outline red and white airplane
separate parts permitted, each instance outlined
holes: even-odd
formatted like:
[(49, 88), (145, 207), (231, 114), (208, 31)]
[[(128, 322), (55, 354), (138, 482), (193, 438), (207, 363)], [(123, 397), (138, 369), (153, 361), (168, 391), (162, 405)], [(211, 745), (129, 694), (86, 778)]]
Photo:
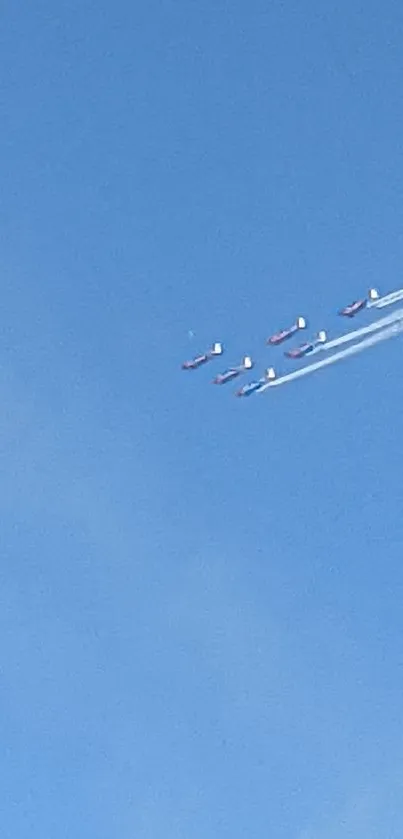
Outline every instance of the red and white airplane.
[(190, 360), (186, 361), (182, 364), (182, 369), (187, 370), (191, 370), (196, 369), (205, 364), (209, 361), (223, 353), (223, 348), (222, 344), (217, 342), (213, 344), (212, 348), (207, 352), (196, 357)]
[(315, 351), (317, 349), (322, 345), (326, 343), (327, 339), (327, 335), (325, 330), (319, 331), (314, 339), (299, 346), (290, 350), (286, 351), (285, 354), (288, 358), (295, 359), (299, 359), (304, 357)]
[(353, 303), (341, 309), (338, 313), (343, 316), (351, 318), (364, 309), (371, 305), (372, 302), (379, 299), (379, 292), (375, 289), (370, 289), (367, 297), (353, 302)]
[(218, 374), (213, 380), (213, 383), (221, 385), (231, 381), (243, 373), (253, 368), (253, 361), (249, 356), (245, 356), (240, 365), (229, 369), (223, 373)]
[(282, 330), (274, 334), (267, 339), (266, 343), (269, 345), (277, 345), (290, 338), (297, 332), (302, 329), (305, 329), (307, 325), (304, 317), (298, 317), (295, 323), (290, 327)]

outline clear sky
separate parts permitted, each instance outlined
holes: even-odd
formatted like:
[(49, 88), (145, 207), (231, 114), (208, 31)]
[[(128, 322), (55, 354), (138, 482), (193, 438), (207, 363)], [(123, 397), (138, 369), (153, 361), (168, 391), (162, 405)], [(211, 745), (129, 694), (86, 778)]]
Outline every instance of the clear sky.
[(402, 286), (403, 218), (403, 6), (400, 0), (290, 0), (139, 0), (38, 0), (26, 3), (3, 0), (0, 35), (1, 120), (0, 261), (1, 280), (0, 689), (0, 819), (2, 839), (399, 839), (403, 834), (403, 571), (402, 340), (396, 339), (325, 372), (244, 402), (210, 384), (211, 368), (185, 375), (180, 362), (217, 340), (224, 341), (230, 365), (250, 351), (259, 364), (287, 367), (280, 351), (266, 349), (264, 337), (302, 315), (334, 336), (341, 327), (336, 311), (376, 284), (384, 293)]

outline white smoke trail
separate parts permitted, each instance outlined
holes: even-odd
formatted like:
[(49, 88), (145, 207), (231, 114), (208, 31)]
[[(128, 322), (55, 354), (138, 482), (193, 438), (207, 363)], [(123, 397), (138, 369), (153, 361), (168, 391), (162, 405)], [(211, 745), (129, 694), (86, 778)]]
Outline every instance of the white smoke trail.
[(387, 306), (392, 305), (397, 302), (401, 301), (403, 298), (403, 288), (390, 293), (374, 301), (371, 301), (368, 305), (369, 308), (383, 308)]
[(402, 318), (385, 328), (380, 333), (371, 335), (353, 346), (345, 349), (329, 357), (305, 367), (287, 374), (264, 385), (258, 393), (261, 393), (270, 388), (285, 384), (315, 372), (323, 368), (336, 363), (351, 356), (359, 353), (377, 344), (403, 332), (403, 315)]
[(350, 332), (327, 342), (318, 348), (318, 350), (327, 351), (333, 350), (344, 344), (359, 340), (365, 336), (383, 329), (387, 326), (400, 321), (403, 319), (403, 308), (401, 308), (391, 314), (379, 319), (373, 323)]
[[(364, 336), (374, 333), (390, 325), (403, 319), (403, 307), (392, 313), (381, 318), (371, 324), (364, 326), (333, 339), (326, 341), (326, 343), (319, 345), (308, 355), (311, 357), (318, 353), (331, 351), (345, 344), (360, 340)], [(377, 302), (381, 308), (391, 305), (403, 299), (403, 289), (380, 298)]]

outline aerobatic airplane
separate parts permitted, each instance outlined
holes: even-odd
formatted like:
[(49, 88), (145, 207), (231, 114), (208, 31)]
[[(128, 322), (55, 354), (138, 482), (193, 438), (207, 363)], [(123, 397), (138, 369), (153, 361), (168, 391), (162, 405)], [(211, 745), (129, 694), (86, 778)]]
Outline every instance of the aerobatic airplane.
[(253, 361), (249, 356), (245, 356), (242, 362), (239, 366), (231, 368), (224, 372), (219, 374), (213, 379), (213, 383), (221, 385), (233, 380), (241, 374), (253, 368)]
[(353, 303), (339, 310), (338, 314), (351, 318), (353, 317), (365, 308), (366, 308), (374, 301), (379, 300), (379, 292), (375, 289), (370, 289), (367, 297), (353, 302)]
[(212, 347), (208, 352), (195, 357), (192, 360), (186, 361), (182, 364), (182, 369), (187, 370), (191, 370), (196, 369), (203, 365), (215, 357), (223, 353), (223, 348), (221, 343), (215, 343)]
[(272, 381), (276, 378), (276, 374), (274, 368), (268, 368), (266, 371), (264, 376), (257, 380), (253, 382), (246, 384), (236, 392), (236, 396), (241, 397), (247, 397), (260, 390), (268, 381)]
[(277, 345), (290, 338), (298, 331), (301, 329), (305, 329), (307, 324), (303, 317), (298, 317), (295, 323), (291, 327), (282, 330), (274, 334), (267, 339), (266, 343), (269, 345)]
[(305, 357), (311, 353), (321, 345), (325, 344), (327, 340), (327, 335), (325, 331), (321, 330), (313, 340), (305, 343), (284, 353), (288, 358), (295, 359), (299, 359)]

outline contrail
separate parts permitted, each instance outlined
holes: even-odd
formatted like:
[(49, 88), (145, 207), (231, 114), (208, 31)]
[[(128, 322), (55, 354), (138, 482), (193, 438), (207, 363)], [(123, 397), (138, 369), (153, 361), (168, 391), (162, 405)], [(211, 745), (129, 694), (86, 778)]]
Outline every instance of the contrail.
[(392, 305), (397, 302), (403, 299), (403, 288), (390, 293), (374, 301), (369, 304), (369, 308), (383, 308), (387, 306)]
[(327, 342), (317, 349), (320, 351), (328, 351), (336, 348), (346, 343), (350, 343), (358, 340), (365, 336), (378, 331), (394, 323), (403, 320), (403, 307), (395, 311), (395, 312), (380, 319), (371, 324), (365, 326), (334, 339)]
[[(403, 319), (403, 307), (390, 314), (379, 319), (371, 324), (349, 332), (316, 347), (310, 354), (311, 356), (321, 352), (327, 352), (335, 349), (347, 343), (359, 340), (366, 335), (379, 331), (385, 327)], [(381, 308), (390, 305), (403, 299), (403, 289), (384, 297), (376, 302), (382, 302)]]
[(371, 335), (353, 346), (345, 349), (329, 357), (308, 366), (292, 372), (270, 382), (263, 386), (258, 393), (261, 393), (267, 389), (281, 385), (292, 381), (315, 372), (325, 367), (329, 366), (358, 353), (403, 332), (403, 314), (400, 319), (387, 327), (377, 334)]

